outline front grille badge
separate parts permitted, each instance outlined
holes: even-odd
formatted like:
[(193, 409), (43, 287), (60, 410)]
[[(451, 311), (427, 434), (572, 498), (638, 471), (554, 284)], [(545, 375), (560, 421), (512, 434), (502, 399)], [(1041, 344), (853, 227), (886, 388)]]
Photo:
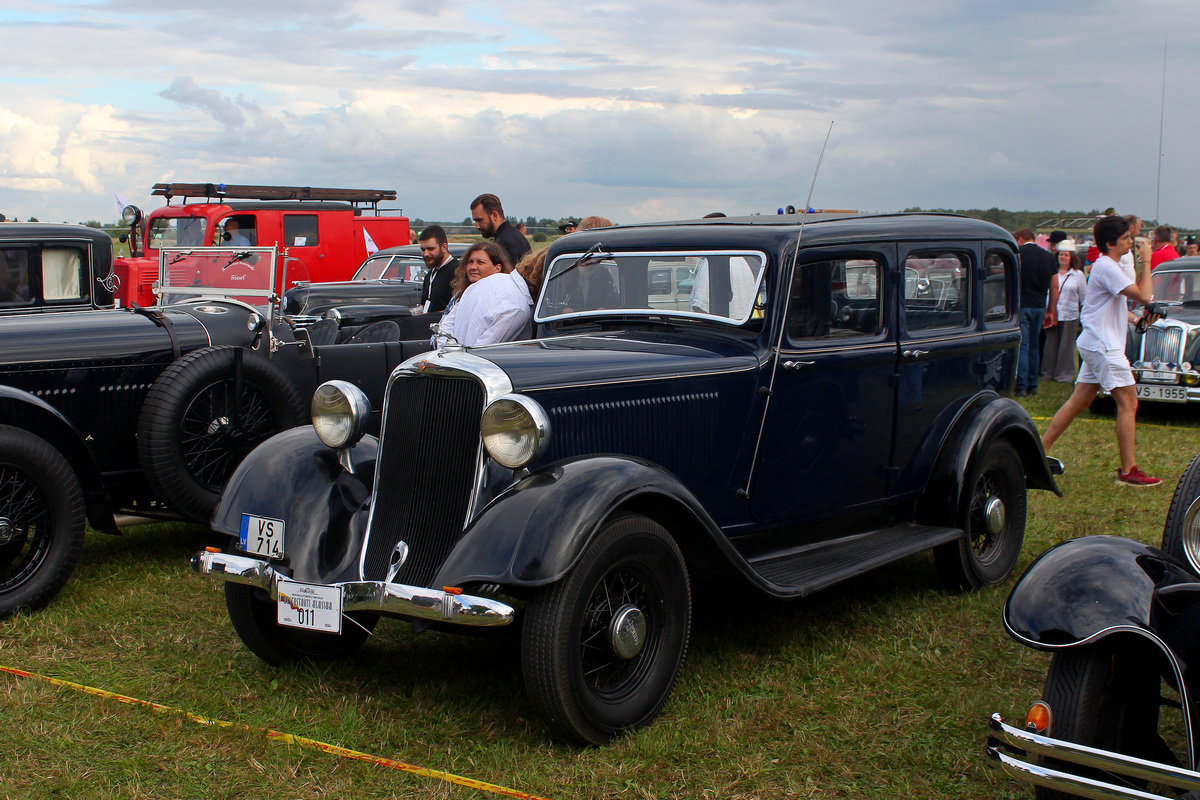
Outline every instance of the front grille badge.
[(409, 546), (401, 539), (393, 549), (389, 558), (389, 567), (386, 579), (386, 583), (392, 583), (395, 577), (407, 559), (409, 552)]

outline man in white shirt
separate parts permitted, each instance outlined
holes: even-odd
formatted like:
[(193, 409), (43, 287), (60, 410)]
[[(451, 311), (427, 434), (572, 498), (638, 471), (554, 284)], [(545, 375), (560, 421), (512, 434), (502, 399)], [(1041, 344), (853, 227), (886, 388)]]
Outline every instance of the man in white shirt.
[(1102, 254), (1093, 264), (1080, 316), (1083, 332), (1076, 341), (1082, 362), (1073, 393), (1053, 417), (1042, 439), (1046, 453), (1079, 413), (1089, 406), (1100, 388), (1110, 393), (1118, 407), (1116, 427), (1120, 462), (1116, 483), (1123, 486), (1153, 486), (1161, 483), (1161, 479), (1147, 475), (1137, 468), (1134, 455), (1137, 401), (1135, 383), (1125, 351), (1129, 314), (1125, 299), (1144, 305), (1152, 301), (1152, 287), (1149, 242), (1143, 242), (1138, 247), (1136, 261), (1140, 276), (1137, 284), (1129, 280), (1117, 260), (1131, 251), (1134, 238), (1129, 221), (1123, 217), (1109, 216), (1097, 221), (1093, 231), (1096, 244)]

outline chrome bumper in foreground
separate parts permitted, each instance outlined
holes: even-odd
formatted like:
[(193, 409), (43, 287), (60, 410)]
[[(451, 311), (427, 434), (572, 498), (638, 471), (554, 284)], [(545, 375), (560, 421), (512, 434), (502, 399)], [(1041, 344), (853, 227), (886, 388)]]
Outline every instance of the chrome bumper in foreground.
[[(1166, 797), (1133, 788), (1126, 779), (1145, 781), (1177, 788), (1181, 791), (1200, 791), (1200, 773), (1185, 769), (1081, 745), (1033, 733), (1004, 723), (999, 713), (990, 717), (990, 731), (987, 752), (1009, 776), (1025, 782), (1079, 796), (1101, 800), (1170, 800), (1175, 794)], [(1073, 766), (1102, 770), (1104, 774), (1092, 779), (1062, 771)], [(1039, 757), (1051, 758), (1059, 762), (1052, 767), (1037, 763)]]
[[(361, 611), (385, 613), (472, 626), (502, 626), (513, 622), (514, 608), (490, 599), (433, 589), (379, 581), (360, 581), (327, 585), (341, 589), (344, 611)], [(262, 589), (274, 600), (278, 599), (278, 580), (283, 577), (266, 560), (217, 552), (204, 551), (194, 555), (191, 562), (194, 569), (201, 574), (214, 576), (224, 581), (244, 584)]]

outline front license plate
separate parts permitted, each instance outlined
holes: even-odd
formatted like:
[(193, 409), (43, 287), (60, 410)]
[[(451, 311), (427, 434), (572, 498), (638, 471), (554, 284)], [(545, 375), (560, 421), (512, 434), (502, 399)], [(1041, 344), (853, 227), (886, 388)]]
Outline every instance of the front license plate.
[(1146, 371), (1141, 374), (1142, 380), (1153, 382), (1160, 382), (1164, 383), (1177, 381), (1177, 374), (1170, 372), (1164, 372)]
[(340, 587), (335, 587), (302, 583), (281, 579), (278, 582), (277, 621), (279, 625), (337, 634), (341, 632), (342, 598)]
[(1136, 396), (1140, 399), (1174, 402), (1187, 402), (1187, 388), (1179, 386), (1154, 386), (1142, 384), (1136, 384)]
[(261, 517), (243, 513), (241, 520), (240, 537), (240, 546), (243, 551), (277, 559), (284, 558), (283, 546), (284, 520)]

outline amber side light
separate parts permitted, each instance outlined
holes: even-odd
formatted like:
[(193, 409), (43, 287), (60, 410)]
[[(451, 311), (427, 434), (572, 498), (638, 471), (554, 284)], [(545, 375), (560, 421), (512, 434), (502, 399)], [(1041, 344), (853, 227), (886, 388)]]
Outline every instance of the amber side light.
[(217, 553), (221, 552), (219, 548), (210, 546), (206, 546), (205, 549), (206, 552)]
[(463, 591), (462, 588), (458, 587), (444, 586), (443, 591), (451, 595), (461, 595)]
[(1052, 713), (1048, 704), (1043, 701), (1038, 701), (1031, 706), (1026, 715), (1026, 728), (1034, 731), (1040, 734), (1045, 733), (1050, 726), (1052, 719)]

